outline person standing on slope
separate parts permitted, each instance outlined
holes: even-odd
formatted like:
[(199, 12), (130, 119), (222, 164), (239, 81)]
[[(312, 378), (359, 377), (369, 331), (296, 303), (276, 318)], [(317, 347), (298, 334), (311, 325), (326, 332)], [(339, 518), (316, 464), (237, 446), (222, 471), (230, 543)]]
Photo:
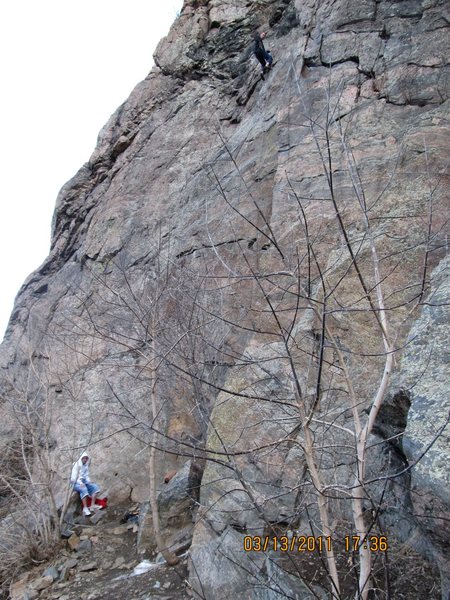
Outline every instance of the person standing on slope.
[(86, 503), (89, 496), (91, 500), (91, 509), (96, 509), (95, 504), (96, 496), (100, 490), (99, 486), (91, 481), (89, 472), (90, 458), (88, 454), (84, 452), (79, 459), (73, 464), (71, 476), (71, 484), (73, 485), (73, 489), (79, 493), (83, 508), (83, 515), (90, 516), (91, 511)]
[(264, 75), (271, 67), (273, 60), (271, 53), (266, 50), (263, 41), (266, 36), (265, 32), (260, 33), (256, 32), (253, 39), (253, 52), (256, 57), (261, 65), (261, 76), (264, 80)]

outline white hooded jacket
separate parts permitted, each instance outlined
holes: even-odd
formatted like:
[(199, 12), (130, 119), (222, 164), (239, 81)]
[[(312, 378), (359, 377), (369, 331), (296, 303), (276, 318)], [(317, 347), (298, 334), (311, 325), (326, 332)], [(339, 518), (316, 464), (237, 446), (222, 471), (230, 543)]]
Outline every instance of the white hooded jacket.
[[(90, 457), (85, 451), (77, 461), (73, 464), (71, 476), (71, 483), (85, 484), (91, 482), (89, 474)], [(83, 465), (82, 458), (84, 457), (88, 457), (88, 461)]]

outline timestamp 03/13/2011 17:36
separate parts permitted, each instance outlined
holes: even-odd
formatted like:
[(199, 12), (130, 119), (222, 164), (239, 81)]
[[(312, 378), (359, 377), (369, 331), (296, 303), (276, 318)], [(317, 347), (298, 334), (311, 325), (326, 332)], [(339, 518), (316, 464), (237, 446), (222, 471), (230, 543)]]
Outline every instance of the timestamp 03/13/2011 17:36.
[[(289, 536), (244, 536), (243, 546), (244, 552), (264, 552), (270, 550), (282, 552), (298, 552), (296, 553), (331, 551), (336, 541), (330, 536), (305, 536), (301, 535)], [(355, 552), (360, 550), (361, 546), (365, 549), (375, 552), (386, 552), (388, 549), (388, 541), (386, 536), (375, 535), (371, 535), (364, 537), (357, 535), (347, 535), (342, 538), (341, 543), (337, 542), (345, 552)]]

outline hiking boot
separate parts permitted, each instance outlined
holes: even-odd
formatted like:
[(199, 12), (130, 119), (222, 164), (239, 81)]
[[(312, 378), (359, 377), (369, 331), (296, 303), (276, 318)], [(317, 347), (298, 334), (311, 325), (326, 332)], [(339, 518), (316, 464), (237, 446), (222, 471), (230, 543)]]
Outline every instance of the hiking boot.
[(83, 515), (86, 516), (91, 516), (91, 512), (88, 507), (84, 507), (83, 510)]

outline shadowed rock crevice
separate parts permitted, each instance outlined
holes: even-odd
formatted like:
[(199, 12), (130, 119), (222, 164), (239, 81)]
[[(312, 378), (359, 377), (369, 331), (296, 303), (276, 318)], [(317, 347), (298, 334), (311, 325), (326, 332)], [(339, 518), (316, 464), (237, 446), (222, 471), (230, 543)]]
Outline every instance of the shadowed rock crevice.
[(411, 405), (410, 393), (406, 390), (399, 390), (384, 402), (378, 414), (374, 429), (374, 433), (378, 434), (402, 453), (402, 437), (406, 427), (408, 412)]

